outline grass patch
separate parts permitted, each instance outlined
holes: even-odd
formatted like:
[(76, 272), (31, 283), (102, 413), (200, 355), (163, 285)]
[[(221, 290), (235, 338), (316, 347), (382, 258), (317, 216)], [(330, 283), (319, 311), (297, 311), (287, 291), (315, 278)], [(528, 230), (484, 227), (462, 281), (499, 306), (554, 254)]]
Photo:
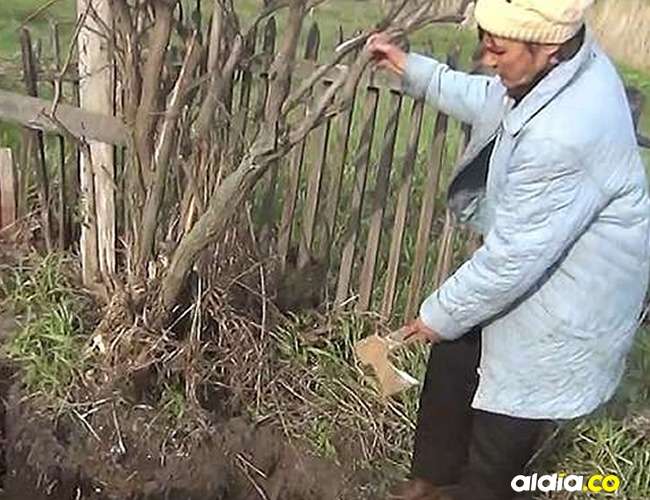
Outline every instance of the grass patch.
[[(411, 452), (420, 391), (414, 389), (386, 402), (382, 401), (372, 378), (367, 378), (354, 360), (352, 348), (355, 341), (373, 332), (384, 328), (378, 318), (372, 316), (342, 315), (328, 319), (326, 324), (309, 317), (299, 317), (291, 328), (277, 328), (273, 333), (285, 371), (292, 375), (280, 379), (279, 385), (286, 388), (287, 398), (265, 400), (259, 418), (275, 415), (289, 436), (307, 441), (314, 453), (331, 459), (360, 473), (370, 473), (376, 480), (372, 484), (372, 492), (381, 497), (390, 483), (406, 474)], [(645, 500), (650, 497), (650, 420), (648, 368), (650, 364), (650, 329), (644, 328), (639, 331), (625, 377), (614, 399), (591, 416), (564, 424), (559, 432), (532, 466), (532, 470), (540, 474), (562, 472), (573, 474), (616, 474), (623, 481), (618, 497), (630, 500)], [(424, 346), (401, 351), (396, 363), (420, 380), (424, 379), (428, 351)], [(604, 493), (592, 498), (608, 498)]]
[(6, 355), (20, 363), (24, 371), (23, 379), (30, 393), (39, 393), (54, 398), (64, 398), (76, 372), (83, 371), (85, 358), (86, 326), (84, 322), (84, 300), (76, 293), (64, 271), (67, 262), (65, 258), (55, 253), (43, 258), (33, 256), (21, 261), (10, 269), (2, 269), (0, 276), (0, 294), (3, 298), (2, 308), (10, 310), (18, 320), (19, 330), (4, 347)]
[[(343, 314), (325, 319), (301, 316), (289, 327), (278, 327), (271, 332), (278, 350), (280, 369), (274, 384), (283, 390), (276, 396), (266, 398), (255, 417), (262, 421), (270, 417), (279, 422), (288, 436), (306, 441), (315, 453), (333, 460), (348, 470), (369, 475), (374, 478), (367, 486), (371, 498), (379, 498), (392, 483), (406, 473), (412, 446), (412, 438), (418, 399), (418, 390), (414, 389), (387, 401), (382, 400), (375, 382), (354, 359), (353, 346), (356, 341), (376, 331), (385, 331), (385, 325), (375, 315)], [(417, 347), (398, 353), (398, 364), (422, 380), (424, 376), (427, 348)]]

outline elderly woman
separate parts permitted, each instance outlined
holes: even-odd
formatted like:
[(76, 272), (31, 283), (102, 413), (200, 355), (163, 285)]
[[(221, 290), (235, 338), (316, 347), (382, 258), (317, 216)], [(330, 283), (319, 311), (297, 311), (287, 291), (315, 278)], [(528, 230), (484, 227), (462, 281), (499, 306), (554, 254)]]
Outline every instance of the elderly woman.
[(541, 434), (550, 423), (586, 415), (610, 399), (620, 381), (642, 309), (650, 268), (650, 207), (645, 170), (636, 143), (635, 133), (623, 86), (615, 68), (593, 38), (584, 21), (590, 0), (478, 0), (474, 14), (479, 26), (482, 63), (494, 70), (495, 77), (468, 75), (422, 55), (407, 54), (380, 33), (367, 43), (378, 64), (403, 76), (405, 92), (472, 126), (472, 139), (449, 185), (448, 204), (459, 219), (478, 230), (485, 238), (482, 247), (422, 304), (419, 318), (409, 325), (412, 334), (428, 339), (433, 345), (421, 399), (411, 477), (391, 499), (507, 500), (514, 496), (511, 483), (534, 453)]

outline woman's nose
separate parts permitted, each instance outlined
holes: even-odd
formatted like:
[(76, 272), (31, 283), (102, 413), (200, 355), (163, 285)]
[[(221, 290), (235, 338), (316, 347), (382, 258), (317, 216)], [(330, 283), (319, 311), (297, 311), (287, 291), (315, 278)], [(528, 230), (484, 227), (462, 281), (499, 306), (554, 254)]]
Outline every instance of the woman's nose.
[(481, 64), (484, 66), (494, 69), (496, 69), (497, 65), (497, 59), (495, 55), (488, 51), (484, 51), (481, 57)]

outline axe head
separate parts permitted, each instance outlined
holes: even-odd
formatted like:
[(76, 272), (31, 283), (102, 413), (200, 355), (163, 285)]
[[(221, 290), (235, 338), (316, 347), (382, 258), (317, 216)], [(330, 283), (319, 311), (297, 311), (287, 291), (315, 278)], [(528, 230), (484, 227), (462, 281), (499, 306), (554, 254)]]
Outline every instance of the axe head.
[(407, 373), (395, 367), (390, 360), (390, 354), (393, 349), (404, 344), (404, 336), (403, 331), (399, 330), (385, 337), (375, 334), (358, 341), (355, 345), (355, 353), (360, 363), (371, 367), (379, 383), (383, 397), (392, 396), (418, 384), (417, 380)]

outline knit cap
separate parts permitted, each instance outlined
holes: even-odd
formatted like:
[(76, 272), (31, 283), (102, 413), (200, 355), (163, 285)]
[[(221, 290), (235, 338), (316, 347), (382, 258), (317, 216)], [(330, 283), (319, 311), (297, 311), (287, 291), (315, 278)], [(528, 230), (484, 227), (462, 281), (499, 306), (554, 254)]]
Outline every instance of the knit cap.
[(474, 12), (475, 18), (479, 26), (490, 34), (500, 37), (522, 41), (546, 44), (560, 44), (572, 38), (583, 26), (588, 8), (592, 5), (594, 0), (478, 0)]

